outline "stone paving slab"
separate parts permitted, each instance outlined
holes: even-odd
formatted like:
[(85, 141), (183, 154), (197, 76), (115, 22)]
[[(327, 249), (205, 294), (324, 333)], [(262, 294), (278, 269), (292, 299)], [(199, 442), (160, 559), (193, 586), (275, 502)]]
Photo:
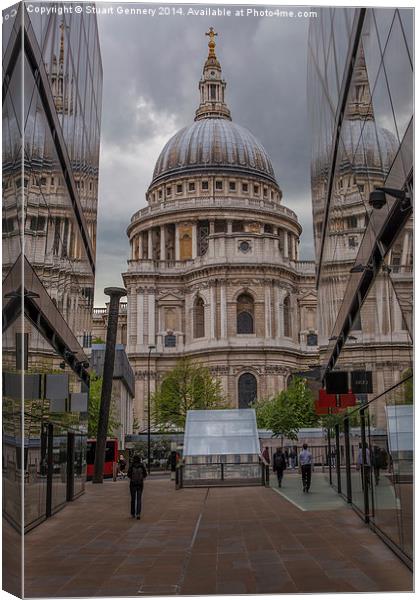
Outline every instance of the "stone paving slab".
[(129, 493), (127, 481), (107, 482), (102, 485), (88, 484), (84, 495), (25, 536), (25, 597), (126, 596), (333, 592), (412, 591), (412, 573), (348, 507), (327, 511), (302, 511), (271, 489), (259, 487), (186, 489), (175, 491), (173, 481), (152, 478), (145, 483), (143, 516), (140, 521), (129, 519)]

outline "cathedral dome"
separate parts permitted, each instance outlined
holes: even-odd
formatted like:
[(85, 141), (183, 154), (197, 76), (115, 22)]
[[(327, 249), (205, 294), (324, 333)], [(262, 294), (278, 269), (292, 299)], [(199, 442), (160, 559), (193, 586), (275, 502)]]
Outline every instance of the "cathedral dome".
[(389, 130), (378, 126), (373, 119), (368, 119), (364, 123), (358, 120), (349, 120), (344, 122), (341, 134), (341, 139), (344, 147), (353, 165), (367, 166), (367, 168), (376, 168), (382, 171), (387, 172), (395, 156), (398, 145), (396, 138)]
[(245, 174), (249, 176), (254, 175), (268, 179), (272, 182), (276, 183), (274, 171), (269, 156), (258, 140), (246, 129), (225, 118), (210, 117), (198, 119), (191, 125), (180, 130), (169, 140), (163, 149), (157, 161), (154, 171), (152, 185), (161, 178), (173, 175), (182, 175), (190, 173), (218, 170)]
[(232, 122), (230, 110), (225, 101), (225, 93), (226, 83), (222, 77), (222, 70), (215, 53), (215, 38), (217, 34), (210, 26), (209, 35), (209, 53), (204, 65), (202, 78), (199, 83), (200, 102), (195, 114), (195, 120), (193, 124), (180, 130), (167, 142), (156, 163), (151, 186), (167, 177), (199, 174), (216, 170), (221, 174), (231, 174), (263, 178), (277, 186), (274, 171), (268, 154), (256, 138), (246, 129)]

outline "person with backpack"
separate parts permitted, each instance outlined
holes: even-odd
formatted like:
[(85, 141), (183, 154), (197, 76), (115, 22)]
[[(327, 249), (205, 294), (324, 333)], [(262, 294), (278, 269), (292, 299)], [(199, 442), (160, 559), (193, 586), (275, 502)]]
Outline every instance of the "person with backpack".
[(272, 463), (273, 467), (273, 471), (277, 473), (278, 485), (280, 489), (282, 481), (284, 471), (287, 467), (286, 459), (285, 455), (282, 450), (282, 448), (277, 448), (275, 453), (273, 455)]
[(141, 501), (142, 497), (144, 480), (147, 476), (147, 471), (139, 456), (135, 454), (132, 464), (129, 468), (127, 474), (130, 481), (131, 507), (131, 518), (135, 518), (140, 519), (141, 507)]

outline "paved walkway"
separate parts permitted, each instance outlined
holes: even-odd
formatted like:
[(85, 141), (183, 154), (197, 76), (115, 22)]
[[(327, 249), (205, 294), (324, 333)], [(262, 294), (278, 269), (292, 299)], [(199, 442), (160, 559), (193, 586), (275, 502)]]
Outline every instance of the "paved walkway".
[(25, 536), (26, 584), (25, 597), (102, 596), (126, 596), (178, 594), (211, 594), (408, 591), (412, 589), (412, 573), (348, 507), (327, 511), (302, 511), (271, 489), (259, 487), (237, 488), (211, 488), (174, 490), (173, 482), (161, 480), (146, 480), (142, 520), (138, 521), (128, 518), (129, 495), (127, 482), (106, 482), (103, 486), (88, 484), (86, 494)]
[(334, 490), (329, 484), (328, 473), (316, 472), (312, 473), (310, 493), (303, 493), (301, 476), (298, 471), (288, 470), (283, 474), (282, 487), (278, 488), (277, 476), (272, 472), (270, 476), (270, 484), (274, 491), (278, 493), (301, 510), (304, 511), (314, 511), (318, 510), (322, 511), (342, 509), (348, 506), (344, 499), (338, 494)]

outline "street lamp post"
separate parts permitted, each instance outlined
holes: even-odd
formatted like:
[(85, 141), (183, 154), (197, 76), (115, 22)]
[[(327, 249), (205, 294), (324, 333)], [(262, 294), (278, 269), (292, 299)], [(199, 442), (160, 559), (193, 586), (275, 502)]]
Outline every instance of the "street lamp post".
[(147, 393), (148, 415), (147, 442), (147, 462), (148, 472), (150, 475), (151, 469), (151, 431), (150, 396), (150, 366), (151, 352), (155, 349), (155, 345), (149, 345), (148, 362), (148, 380)]
[(109, 287), (104, 290), (105, 294), (110, 296), (106, 344), (104, 361), (100, 408), (97, 431), (94, 471), (92, 483), (103, 483), (103, 471), (105, 456), (110, 407), (111, 403), (116, 341), (120, 299), (128, 294), (125, 289), (116, 287)]

